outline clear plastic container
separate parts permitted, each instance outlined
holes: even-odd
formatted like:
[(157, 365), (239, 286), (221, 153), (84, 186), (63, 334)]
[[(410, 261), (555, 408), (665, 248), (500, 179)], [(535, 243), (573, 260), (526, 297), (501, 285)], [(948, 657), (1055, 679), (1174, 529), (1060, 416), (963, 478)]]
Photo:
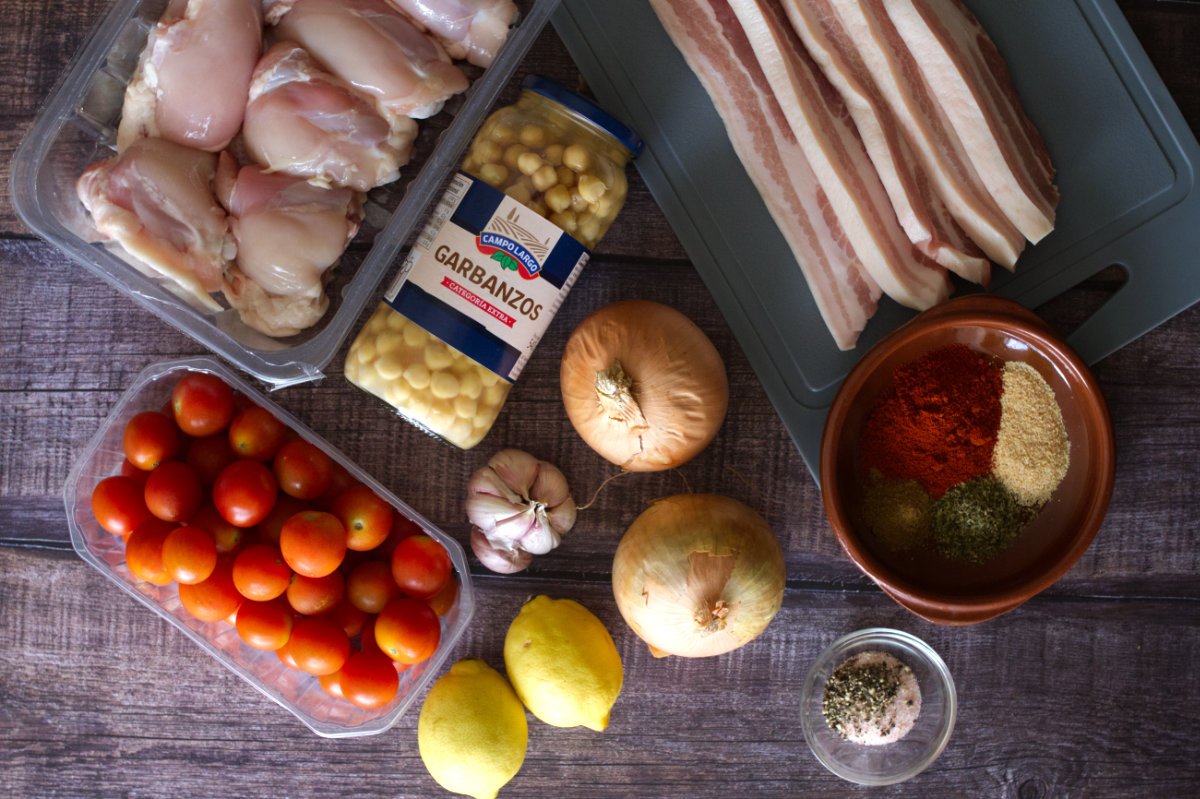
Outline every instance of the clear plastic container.
[[(142, 372), (119, 400), (66, 479), (64, 498), (73, 547), (81, 557), (130, 595), (178, 628), (208, 653), (263, 694), (291, 712), (315, 733), (325, 737), (346, 737), (376, 734), (391, 728), (440, 671), (474, 612), (475, 598), (464, 550), (455, 540), (430, 523), (304, 425), (214, 359), (203, 357), (156, 363)], [(441, 645), (430, 659), (401, 673), (398, 694), (387, 706), (367, 711), (327, 695), (315, 677), (286, 667), (274, 652), (257, 650), (242, 644), (234, 627), (224, 622), (201, 622), (182, 609), (176, 586), (157, 587), (135, 577), (125, 564), (124, 541), (100, 528), (91, 511), (91, 494), (98, 481), (119, 471), (124, 458), (122, 439), (124, 427), (137, 412), (160, 409), (169, 399), (173, 384), (188, 372), (208, 372), (225, 380), (230, 386), (269, 411), (307, 441), (315, 445), (448, 549), (460, 585), (454, 605), (442, 618)]]
[(75, 181), (88, 165), (111, 156), (124, 93), (148, 34), (167, 5), (166, 0), (118, 0), (81, 47), (13, 157), (11, 187), (15, 208), (26, 225), (88, 269), (167, 322), (250, 374), (277, 387), (320, 378), (400, 250), (455, 166), (471, 136), (549, 19), (559, 0), (518, 0), (520, 20), (493, 63), (466, 92), (448, 103), (446, 112), (454, 118), (436, 142), (423, 134), (401, 180), (370, 192), (362, 228), (334, 273), (328, 288), (331, 304), (320, 323), (287, 339), (270, 339), (243, 324), (233, 310), (210, 314), (194, 308), (123, 260), (118, 249), (95, 243), (97, 235), (74, 192)]
[(631, 130), (589, 100), (548, 79), (532, 75), (525, 78), (518, 101), (495, 110), (479, 129), (464, 161), (381, 303), (351, 345), (344, 368), (348, 381), (388, 402), (403, 418), (428, 433), (464, 450), (476, 446), (491, 429), (517, 377), (596, 246), (618, 215), (628, 194), (625, 167), (641, 150), (641, 142)]

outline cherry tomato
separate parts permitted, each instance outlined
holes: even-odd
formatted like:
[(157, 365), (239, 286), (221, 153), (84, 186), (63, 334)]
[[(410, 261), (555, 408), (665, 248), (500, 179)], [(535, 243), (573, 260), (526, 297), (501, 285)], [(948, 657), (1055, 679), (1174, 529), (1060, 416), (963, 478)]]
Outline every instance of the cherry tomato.
[(284, 594), (288, 587), (293, 573), (285, 562), (277, 547), (267, 544), (257, 544), (247, 548), (238, 554), (233, 562), (232, 577), (238, 592), (248, 599), (260, 602), (272, 600)]
[(339, 686), (344, 698), (360, 708), (373, 709), (386, 705), (395, 697), (399, 686), (399, 677), (389, 658), (382, 653), (365, 651), (353, 654), (348, 658), (339, 673)]
[(155, 516), (163, 520), (182, 523), (191, 518), (198, 510), (204, 499), (204, 490), (199, 477), (194, 469), (183, 462), (171, 461), (164, 464), (151, 473), (144, 488), (144, 498), (146, 506)]
[(389, 565), (379, 561), (367, 561), (357, 566), (350, 573), (346, 583), (346, 595), (353, 605), (368, 614), (376, 614), (383, 610), (391, 600), (401, 595), (400, 590), (393, 579)]
[(325, 493), (331, 484), (333, 471), (333, 462), (326, 454), (312, 444), (302, 440), (296, 440), (284, 444), (274, 458), (273, 467), (281, 491), (299, 499), (315, 499)]
[(359, 485), (359, 481), (342, 465), (331, 459), (332, 473), (329, 486), (320, 499), (322, 505), (329, 508), (338, 495), (352, 486)]
[(271, 472), (263, 464), (249, 460), (239, 460), (225, 468), (216, 479), (213, 488), (213, 501), (223, 518), (237, 527), (250, 527), (260, 523), (268, 514), (276, 501), (276, 484)]
[(275, 651), (276, 654), (280, 661), (290, 668), (298, 671), (300, 669), (290, 648), (291, 642), (289, 638), (289, 642)]
[(335, 622), (323, 617), (302, 617), (296, 621), (289, 641), (290, 651), (301, 670), (314, 675), (332, 674), (342, 668), (350, 653), (350, 644), (348, 636)]
[(451, 572), (451, 563), (449, 555), (443, 546), (425, 534), (408, 538), (400, 542), (393, 553), (391, 564), (393, 578), (403, 593), (421, 599), (429, 599), (437, 595), (449, 580)]
[(143, 580), (157, 586), (164, 586), (171, 583), (172, 579), (163, 562), (163, 543), (168, 535), (176, 527), (170, 523), (154, 518), (149, 518), (135, 529), (126, 541), (125, 554), (127, 566), (134, 575)]
[(365, 551), (373, 549), (383, 543), (391, 532), (394, 510), (391, 505), (377, 496), (369, 487), (359, 484), (346, 489), (336, 496), (331, 506), (332, 513), (337, 516), (345, 528), (347, 548), (356, 551)]
[(288, 643), (293, 630), (293, 615), (290, 607), (284, 601), (276, 599), (266, 602), (245, 600), (237, 611), (236, 628), (240, 637), (245, 643), (253, 648), (266, 651), (274, 651)]
[(340, 670), (331, 674), (318, 676), (318, 681), (325, 692), (329, 695), (339, 699), (344, 698), (341, 682), (341, 674)]
[(382, 655), (382, 650), (380, 649), (375, 637), (375, 627), (377, 615), (368, 615), (364, 624), (357, 643), (357, 650), (365, 652), (374, 652)]
[(172, 420), (165, 415), (156, 411), (147, 411), (135, 415), (126, 426), (123, 433), (123, 448), (128, 460), (141, 469), (149, 471), (175, 457), (181, 450), (181, 442), (179, 432)]
[(381, 650), (391, 659), (398, 662), (413, 665), (427, 660), (436, 650), (440, 640), (440, 624), (438, 618), (425, 602), (417, 599), (403, 597), (391, 601), (378, 616), (375, 622), (375, 638)]
[(100, 481), (93, 491), (91, 499), (92, 512), (100, 526), (110, 533), (124, 537), (128, 536), (140, 525), (152, 516), (145, 505), (143, 488), (138, 482), (128, 477), (120, 476), (110, 476)]
[(173, 579), (183, 585), (193, 585), (205, 581), (212, 573), (216, 566), (217, 552), (211, 534), (199, 527), (179, 527), (168, 535), (163, 544), (163, 564)]
[(141, 469), (136, 466), (126, 458), (123, 460), (119, 475), (130, 478), (144, 487), (145, 483), (149, 476), (149, 472)]
[(234, 452), (240, 457), (261, 461), (270, 461), (284, 443), (287, 427), (264, 408), (253, 405), (237, 413), (228, 430), (228, 441)]
[(457, 580), (451, 577), (440, 592), (428, 601), (431, 608), (439, 617), (445, 616), (453, 607), (458, 594), (458, 584)]
[(237, 457), (230, 446), (226, 437), (222, 433), (192, 440), (188, 446), (185, 461), (196, 470), (204, 485), (211, 487), (221, 472), (229, 465), (236, 461)]
[(233, 391), (217, 376), (198, 372), (186, 375), (175, 386), (172, 392), (172, 407), (176, 423), (184, 433), (196, 437), (213, 435), (225, 429), (232, 419), (234, 408)]
[(215, 622), (227, 618), (238, 610), (244, 599), (234, 585), (232, 577), (232, 564), (229, 558), (220, 558), (208, 579), (193, 585), (181, 584), (178, 590), (181, 604), (192, 616), (202, 621)]
[(360, 564), (371, 560), (369, 552), (361, 552), (347, 549), (346, 554), (341, 566), (341, 571), (347, 575), (355, 569)]
[(361, 634), (368, 619), (367, 614), (353, 606), (347, 598), (343, 598), (329, 615), (329, 618), (337, 623), (350, 638)]
[(336, 571), (324, 577), (314, 578), (294, 574), (286, 592), (288, 602), (296, 612), (311, 616), (321, 615), (332, 611), (341, 600), (345, 592), (345, 581), (340, 571)]
[(342, 562), (346, 552), (345, 531), (337, 517), (322, 511), (305, 511), (292, 516), (281, 529), (280, 548), (287, 563), (295, 572), (308, 577), (323, 577), (335, 571)]
[(306, 504), (285, 494), (279, 494), (272, 509), (263, 520), (259, 522), (256, 528), (262, 540), (275, 544), (279, 543), (281, 531), (285, 522), (293, 516), (309, 508)]
[(235, 552), (248, 540), (248, 530), (236, 527), (225, 520), (211, 503), (205, 503), (192, 517), (189, 522), (189, 526), (194, 526), (206, 530), (212, 535), (216, 549), (219, 554), (227, 554)]
[(401, 541), (414, 536), (424, 534), (424, 530), (415, 522), (402, 514), (397, 510), (393, 515), (391, 531), (387, 539), (373, 551), (373, 556), (388, 560), (389, 562), (396, 548)]

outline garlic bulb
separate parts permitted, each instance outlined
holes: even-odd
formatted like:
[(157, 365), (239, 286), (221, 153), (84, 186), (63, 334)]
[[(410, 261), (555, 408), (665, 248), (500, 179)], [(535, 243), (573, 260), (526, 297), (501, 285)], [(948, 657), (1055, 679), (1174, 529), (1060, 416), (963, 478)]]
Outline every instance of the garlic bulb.
[[(536, 555), (548, 553), (560, 543), (561, 537), (573, 527), (576, 519), (576, 507), (563, 473), (556, 467), (521, 450), (507, 449), (495, 454), (486, 465), (473, 474), (469, 483), (465, 509), (469, 520), (478, 530), (481, 541), (472, 533), (472, 547), (483, 564), (492, 570), (507, 573), (524, 568), (528, 561), (521, 564), (520, 552)], [(501, 557), (508, 563), (501, 564)]]

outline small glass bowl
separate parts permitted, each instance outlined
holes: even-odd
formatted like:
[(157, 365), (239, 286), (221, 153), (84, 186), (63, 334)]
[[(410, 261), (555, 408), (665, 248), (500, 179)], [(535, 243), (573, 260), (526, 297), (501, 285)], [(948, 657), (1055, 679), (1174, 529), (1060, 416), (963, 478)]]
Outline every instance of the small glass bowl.
[[(817, 759), (834, 774), (848, 781), (864, 785), (888, 785), (908, 780), (927, 768), (941, 753), (948, 743), (956, 718), (956, 694), (953, 680), (943, 659), (923, 641), (903, 631), (885, 628), (867, 628), (846, 635), (836, 641), (819, 656), (809, 672), (802, 689), (801, 698), (802, 729), (806, 740)], [(869, 651), (880, 651), (891, 655), (912, 669), (920, 688), (921, 710), (912, 730), (899, 741), (883, 745), (860, 745), (844, 739), (829, 727), (823, 716), (822, 707), (825, 683), (838, 666), (853, 655)]]

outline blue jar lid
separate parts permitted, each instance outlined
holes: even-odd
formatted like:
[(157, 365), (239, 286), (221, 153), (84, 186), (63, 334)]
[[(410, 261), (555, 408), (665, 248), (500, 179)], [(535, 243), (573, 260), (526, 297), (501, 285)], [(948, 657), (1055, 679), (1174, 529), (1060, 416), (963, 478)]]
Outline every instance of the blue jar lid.
[(528, 75), (522, 82), (521, 87), (534, 92), (555, 102), (584, 117), (613, 137), (636, 158), (643, 148), (643, 142), (631, 129), (591, 101), (572, 91), (555, 81), (539, 75)]

